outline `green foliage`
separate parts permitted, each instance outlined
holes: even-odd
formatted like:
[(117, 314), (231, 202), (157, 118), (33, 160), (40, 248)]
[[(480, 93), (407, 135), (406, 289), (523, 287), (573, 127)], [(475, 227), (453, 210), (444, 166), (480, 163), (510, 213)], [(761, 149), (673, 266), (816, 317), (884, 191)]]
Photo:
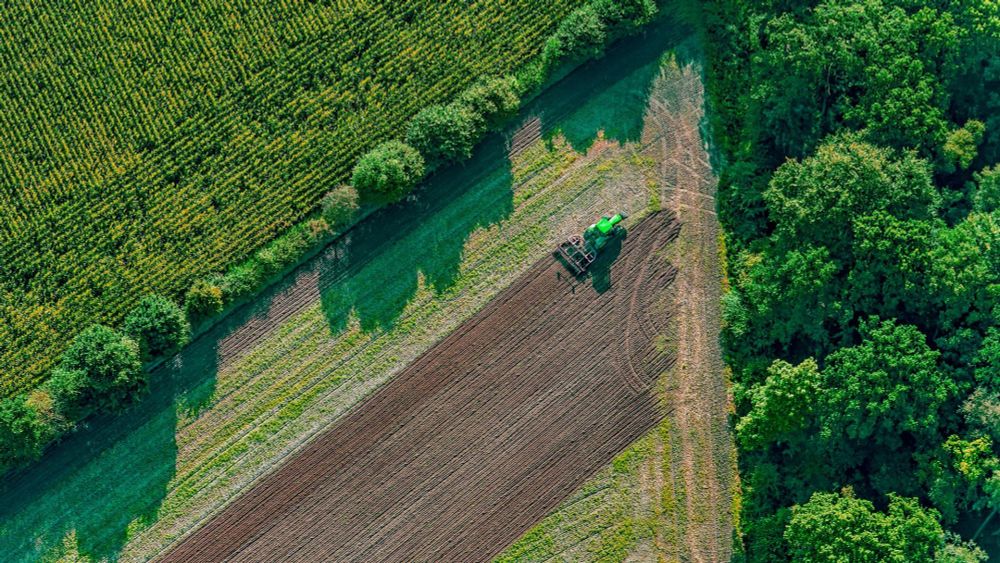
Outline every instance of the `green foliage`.
[(926, 321), (934, 314), (937, 304), (931, 289), (932, 282), (930, 276), (934, 268), (934, 252), (939, 230), (944, 228), (938, 221), (899, 219), (884, 211), (875, 211), (858, 217), (851, 223), (854, 240), (851, 252), (854, 263), (847, 277), (847, 291), (852, 309), (886, 318), (890, 317), (903, 318), (917, 322)]
[(945, 523), (954, 524), (958, 519), (959, 513), (986, 507), (992, 508), (989, 497), (983, 490), (990, 487), (1000, 464), (993, 452), (991, 438), (984, 436), (969, 440), (962, 439), (956, 435), (951, 435), (942, 445), (939, 451), (920, 456), (928, 459), (921, 459), (920, 475), (925, 482), (929, 499), (941, 513)]
[(820, 396), (820, 372), (814, 360), (808, 358), (796, 367), (778, 359), (768, 368), (768, 376), (764, 383), (756, 386), (751, 391), (752, 410), (740, 420), (736, 429), (742, 448), (749, 450), (761, 448), (773, 442), (781, 441), (782, 437), (805, 428), (812, 421), (812, 409), (816, 398)]
[(45, 447), (56, 435), (56, 428), (35, 405), (31, 404), (26, 395), (0, 400), (0, 464), (7, 466), (20, 464), (37, 459), (41, 454)]
[(124, 333), (140, 344), (143, 356), (149, 358), (169, 355), (175, 353), (190, 340), (191, 329), (184, 311), (170, 299), (157, 295), (147, 295), (141, 299), (139, 303), (126, 318), (123, 329)]
[(605, 27), (610, 30), (614, 30), (622, 28), (626, 31), (634, 29), (651, 22), (657, 14), (658, 9), (655, 0), (595, 0), (591, 5)]
[(84, 396), (88, 376), (87, 372), (81, 369), (67, 369), (58, 367), (53, 369), (48, 379), (41, 388), (49, 394), (52, 400), (55, 411), (69, 421), (77, 421), (83, 419), (93, 411), (94, 405), (86, 404)]
[(855, 444), (874, 444), (881, 447), (898, 448), (902, 433), (910, 433), (922, 438), (932, 438), (937, 428), (940, 407), (957, 392), (956, 384), (936, 366), (940, 353), (928, 347), (925, 336), (914, 326), (898, 324), (891, 320), (879, 321), (873, 318), (861, 323), (862, 342), (855, 346), (840, 349), (829, 355), (823, 374), (822, 410), (820, 414), (821, 434), (826, 440), (843, 440)]
[(429, 167), (433, 168), (441, 164), (469, 158), (476, 143), (484, 131), (485, 124), (481, 115), (474, 112), (471, 107), (457, 102), (446, 105), (436, 105), (425, 108), (412, 118), (407, 130), (406, 141), (423, 156)]
[(888, 149), (877, 147), (866, 142), (858, 135), (851, 134), (837, 136), (827, 141), (818, 148), (815, 155), (800, 161), (789, 161), (777, 169), (764, 196), (771, 220), (776, 224), (777, 232), (793, 245), (809, 242), (829, 244), (835, 256), (842, 256), (850, 239), (851, 228), (856, 217), (874, 210), (883, 210), (900, 219), (927, 219), (935, 216), (941, 199), (932, 182), (931, 173), (927, 163), (909, 152), (898, 155)]
[(976, 383), (984, 389), (993, 392), (1000, 392), (1000, 330), (990, 327), (974, 359), (974, 371)]
[(781, 155), (806, 155), (825, 133), (836, 131), (843, 122), (855, 128), (869, 128), (875, 140), (898, 148), (915, 147), (930, 155), (943, 142), (948, 126), (945, 113), (948, 101), (946, 81), (955, 72), (954, 57), (962, 32), (950, 15), (931, 8), (908, 10), (894, 2), (878, 0), (826, 0), (811, 10), (788, 11), (767, 21), (753, 55), (752, 102), (759, 110), (758, 134), (772, 137)]
[(546, 42), (543, 49), (543, 59), (550, 68), (564, 61), (579, 61), (602, 56), (607, 39), (607, 32), (604, 22), (593, 5), (584, 5), (574, 11), (562, 21), (556, 31)]
[(189, 289), (185, 296), (185, 306), (186, 312), (194, 319), (205, 318), (220, 313), (223, 308), (223, 296), (222, 289), (217, 285), (205, 280), (196, 280)]
[(63, 369), (71, 371), (78, 370), (85, 374), (84, 382), (80, 391), (79, 400), (81, 404), (102, 412), (122, 410), (146, 388), (146, 373), (142, 370), (138, 343), (115, 330), (102, 325), (92, 325), (77, 336), (63, 355), (61, 365)]
[(347, 225), (353, 220), (359, 209), (359, 196), (357, 190), (351, 185), (341, 185), (326, 194), (321, 201), (322, 216), (331, 228), (337, 229)]
[(937, 563), (979, 563), (987, 561), (989, 558), (987, 554), (972, 541), (962, 541), (961, 537), (954, 533), (946, 532), (946, 544), (936, 552), (934, 561)]
[(969, 120), (964, 126), (949, 133), (942, 148), (942, 155), (945, 162), (945, 170), (952, 171), (956, 169), (964, 170), (968, 168), (977, 155), (978, 146), (982, 140), (985, 129), (985, 125), (979, 120)]
[(973, 200), (974, 210), (978, 212), (990, 213), (1000, 208), (1000, 165), (994, 165), (994, 166), (983, 170), (974, 175), (976, 186), (975, 194)]
[(793, 514), (784, 535), (788, 543), (792, 562), (885, 562), (912, 563), (933, 561), (935, 552), (943, 543), (944, 533), (936, 518), (935, 511), (922, 508), (916, 499), (889, 495), (888, 510), (884, 513), (876, 511), (872, 502), (856, 497), (849, 487), (840, 493), (814, 493), (807, 503), (792, 508)]
[(355, 166), (352, 175), (352, 183), (359, 193), (393, 201), (398, 200), (410, 192), (424, 176), (424, 160), (418, 150), (400, 141), (393, 140), (382, 143), (361, 157)]
[(730, 352), (744, 356), (751, 356), (776, 346), (780, 349), (805, 348), (811, 355), (829, 347), (829, 338), (826, 326), (827, 322), (837, 322), (843, 313), (832, 283), (840, 268), (831, 258), (826, 247), (804, 246), (800, 249), (784, 252), (770, 247), (766, 252), (743, 255), (735, 270), (742, 272), (736, 286), (724, 304), (724, 316), (727, 322), (724, 336), (729, 344)]
[(499, 77), (491, 77), (487, 76), (480, 79), (460, 94), (456, 99), (455, 104), (464, 107), (484, 121), (487, 129), (496, 129), (515, 116), (520, 106), (517, 79), (511, 76)]
[[(1000, 348), (996, 334), (1000, 313), (1000, 176), (989, 165), (1000, 157), (1000, 26), (1000, 9), (980, 2), (918, 3), (901, 0), (822, 0), (804, 3), (723, 1), (704, 5), (714, 140), (724, 154), (718, 196), (719, 216), (725, 229), (732, 291), (723, 298), (725, 356), (734, 373), (741, 472), (745, 475), (743, 514), (747, 557), (759, 561), (788, 559), (774, 531), (789, 503), (847, 484), (878, 505), (888, 491), (916, 497), (941, 509), (949, 526), (967, 511), (1000, 504), (1000, 474), (992, 474), (1000, 431)], [(849, 541), (825, 547), (832, 537), (794, 548), (828, 550), (799, 558), (829, 560), (927, 560), (931, 555), (858, 554)], [(790, 366), (809, 357), (822, 369), (814, 401), (775, 409), (776, 397), (800, 397)], [(941, 544), (938, 560), (979, 560), (982, 552), (954, 537)]]

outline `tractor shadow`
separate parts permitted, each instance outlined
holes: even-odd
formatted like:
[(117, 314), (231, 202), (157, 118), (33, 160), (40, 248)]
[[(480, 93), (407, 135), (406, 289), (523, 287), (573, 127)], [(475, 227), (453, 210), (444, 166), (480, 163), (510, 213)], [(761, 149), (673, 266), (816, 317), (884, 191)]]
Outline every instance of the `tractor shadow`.
[(598, 294), (602, 294), (612, 288), (612, 278), (611, 271), (613, 265), (621, 253), (623, 244), (627, 237), (627, 232), (625, 235), (613, 238), (605, 246), (598, 254), (588, 270), (587, 274), (590, 278), (592, 287)]

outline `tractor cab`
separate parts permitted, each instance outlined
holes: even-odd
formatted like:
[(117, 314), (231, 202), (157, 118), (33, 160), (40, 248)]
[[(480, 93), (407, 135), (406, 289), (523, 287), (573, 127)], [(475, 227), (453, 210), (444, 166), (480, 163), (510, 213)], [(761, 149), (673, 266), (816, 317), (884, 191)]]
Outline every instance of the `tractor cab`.
[(595, 223), (586, 228), (582, 235), (573, 235), (557, 247), (557, 253), (569, 269), (576, 275), (582, 274), (594, 261), (601, 250), (613, 239), (624, 234), (626, 230), (619, 224), (627, 217), (627, 213), (618, 213), (611, 217), (603, 216)]

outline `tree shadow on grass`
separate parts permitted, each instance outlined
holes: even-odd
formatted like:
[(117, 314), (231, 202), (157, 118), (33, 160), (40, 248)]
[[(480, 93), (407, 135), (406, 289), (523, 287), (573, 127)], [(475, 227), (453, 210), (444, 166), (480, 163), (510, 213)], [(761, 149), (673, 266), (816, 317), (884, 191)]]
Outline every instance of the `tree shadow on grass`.
[[(25, 468), (7, 473), (0, 488), (0, 551), (10, 560), (37, 560), (63, 556), (67, 551), (97, 560), (115, 560), (127, 539), (131, 528), (154, 522), (176, 471), (177, 447), (175, 436), (179, 414), (186, 409), (199, 409), (199, 401), (207, 401), (214, 389), (216, 368), (215, 339), (202, 337), (167, 363), (155, 369), (150, 376), (150, 393), (124, 413), (93, 417), (58, 444), (48, 449), (41, 460)], [(74, 545), (66, 545), (65, 540), (71, 533)]]
[[(540, 95), (525, 110), (527, 114), (539, 116), (542, 120), (543, 138), (550, 141), (557, 135), (562, 135), (576, 152), (585, 153), (601, 133), (604, 139), (616, 141), (622, 144), (639, 141), (642, 135), (646, 112), (654, 81), (660, 70), (659, 60), (666, 51), (679, 45), (693, 33), (693, 27), (669, 16), (670, 12), (664, 6), (661, 17), (639, 34), (619, 41), (600, 59), (586, 63)], [(681, 52), (677, 56), (686, 57), (687, 53)]]
[(363, 330), (391, 329), (422, 283), (440, 293), (453, 286), (459, 275), (466, 241), (475, 230), (502, 222), (513, 212), (512, 179), (502, 137), (493, 135), (477, 148), (471, 160), (460, 166), (449, 167), (434, 175), (408, 200), (380, 210), (353, 230), (326, 253), (338, 255), (339, 260), (329, 260), (320, 272), (321, 303), (332, 333), (336, 334), (345, 328), (352, 313), (357, 317)]

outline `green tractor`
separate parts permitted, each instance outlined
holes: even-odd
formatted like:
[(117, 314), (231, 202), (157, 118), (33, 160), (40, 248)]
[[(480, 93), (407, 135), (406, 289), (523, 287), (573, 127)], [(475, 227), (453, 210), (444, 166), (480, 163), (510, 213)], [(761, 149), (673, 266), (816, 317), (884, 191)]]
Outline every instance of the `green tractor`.
[(576, 275), (583, 274), (594, 261), (598, 253), (613, 239), (625, 234), (625, 229), (619, 224), (627, 217), (627, 213), (619, 213), (611, 217), (604, 216), (585, 230), (582, 235), (574, 235), (559, 245), (556, 252), (561, 257), (568, 268)]

